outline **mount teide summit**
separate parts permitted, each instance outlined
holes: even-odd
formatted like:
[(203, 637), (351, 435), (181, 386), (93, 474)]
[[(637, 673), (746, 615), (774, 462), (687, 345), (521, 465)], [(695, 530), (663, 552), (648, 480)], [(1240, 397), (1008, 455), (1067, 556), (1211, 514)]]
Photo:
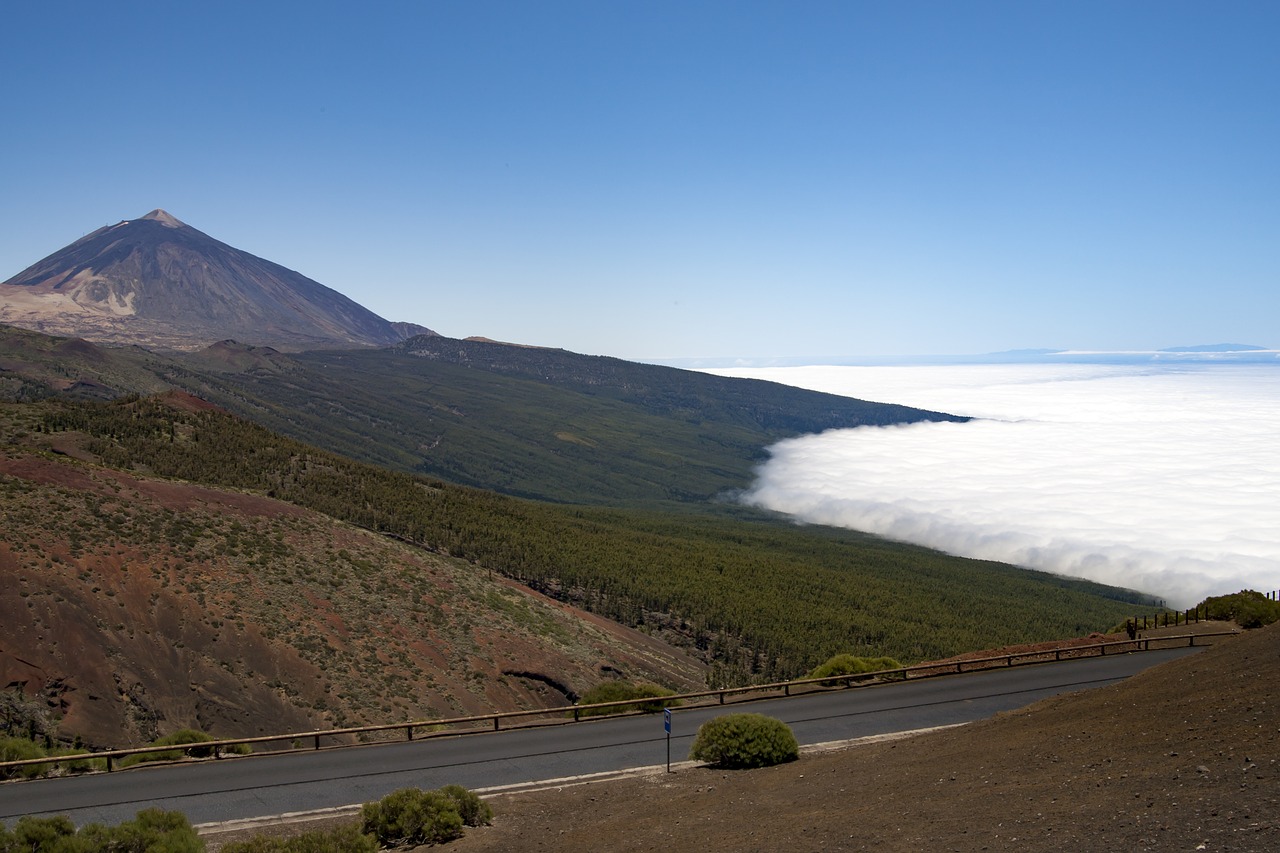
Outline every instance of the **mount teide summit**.
[(141, 218), (98, 229), (39, 262), (0, 285), (0, 322), (48, 333), (112, 343), (137, 344), (154, 348), (195, 349), (226, 338), (296, 350), (337, 347), (386, 346), (419, 334), (435, 334), (419, 325), (389, 322), (328, 287), (284, 267), (229, 246), (157, 209)]

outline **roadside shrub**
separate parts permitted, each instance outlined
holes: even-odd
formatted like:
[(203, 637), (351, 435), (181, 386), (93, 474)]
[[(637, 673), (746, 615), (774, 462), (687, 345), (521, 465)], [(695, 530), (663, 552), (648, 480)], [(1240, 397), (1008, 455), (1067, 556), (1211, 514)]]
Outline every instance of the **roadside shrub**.
[[(84, 758), (71, 761), (60, 762), (57, 767), (63, 768), (66, 772), (71, 773), (94, 771), (106, 771), (106, 759), (100, 758)], [(48, 753), (52, 756), (62, 756), (80, 754), (84, 753), (84, 749), (56, 748)]]
[[(215, 739), (203, 731), (188, 728), (184, 728), (173, 733), (159, 738), (152, 743), (157, 746), (168, 746), (205, 743)], [(207, 757), (213, 754), (212, 748), (206, 747), (193, 747), (185, 750), (186, 754), (195, 757)]]
[(443, 794), (454, 800), (464, 825), (474, 827), (491, 824), (493, 815), (492, 808), (473, 792), (459, 785), (447, 785), (438, 790)]
[(794, 760), (798, 757), (798, 744), (789, 727), (779, 720), (757, 713), (736, 713), (713, 718), (699, 728), (690, 752), (690, 759), (706, 762), (717, 767), (740, 769), (770, 766)]
[[(19, 761), (46, 757), (47, 753), (41, 745), (27, 738), (15, 737), (0, 738), (0, 761)], [(42, 764), (36, 764), (18, 768), (7, 768), (0, 772), (0, 778), (15, 778), (19, 776), (30, 778), (42, 775), (48, 772), (50, 765)]]
[(76, 830), (70, 819), (64, 816), (46, 817), (48, 818), (24, 816), (17, 821), (11, 833), (0, 824), (0, 850), (4, 853), (23, 851), (34, 853), (53, 850), (55, 845), (63, 839), (73, 836)]
[(114, 853), (203, 853), (205, 846), (182, 813), (147, 809), (137, 813), (135, 819), (113, 827), (90, 823), (78, 831), (66, 816), (44, 818), (26, 817), (20, 818), (10, 834), (0, 826), (0, 853), (100, 853), (105, 850)]
[(349, 824), (329, 831), (313, 831), (290, 837), (255, 836), (246, 841), (227, 844), (220, 848), (221, 853), (374, 853), (380, 849), (378, 841), (371, 835), (363, 833), (356, 824)]
[[(895, 659), (888, 657), (865, 658), (846, 653), (834, 656), (810, 672), (806, 677), (811, 678), (821, 678), (832, 676), (854, 675), (888, 670), (899, 669), (902, 665)], [(826, 682), (828, 687), (836, 682)]]
[[(58, 747), (47, 749), (39, 742), (20, 737), (0, 737), (0, 762), (14, 761), (77, 754), (81, 754), (83, 750)], [(86, 758), (68, 762), (28, 765), (24, 767), (0, 770), (0, 779), (21, 777), (30, 778), (48, 775), (60, 768), (68, 772), (76, 772), (105, 769), (105, 759)]]
[(362, 804), (362, 831), (371, 835), (384, 847), (443, 843), (461, 837), (464, 823), (455, 800), (444, 793), (413, 788), (404, 788), (389, 794), (378, 801)]
[(602, 682), (589, 690), (578, 700), (581, 705), (636, 699), (655, 699), (659, 701), (638, 702), (632, 705), (621, 705), (613, 708), (597, 709), (584, 709), (579, 712), (582, 716), (606, 715), (634, 711), (642, 711), (648, 713), (655, 713), (675, 704), (661, 701), (662, 697), (674, 695), (673, 691), (648, 683), (635, 683), (615, 679)]
[[(111, 851), (115, 853), (203, 853), (205, 846), (183, 813), (152, 808), (139, 811), (134, 819), (114, 827), (107, 827), (97, 824), (86, 825), (76, 834), (75, 843), (67, 846), (67, 852)], [(58, 853), (62, 853), (63, 848), (58, 848)]]
[(1249, 629), (1262, 627), (1280, 620), (1280, 602), (1269, 599), (1260, 592), (1252, 590), (1243, 590), (1234, 594), (1206, 598), (1203, 604), (1210, 620), (1233, 620), (1243, 628)]
[[(184, 755), (194, 757), (208, 757), (214, 755), (214, 747), (198, 746), (216, 739), (201, 730), (186, 728), (154, 740), (151, 745), (159, 747), (185, 746), (185, 749), (165, 749), (126, 756), (120, 760), (120, 766), (125, 767), (144, 762), (161, 761), (176, 761), (182, 759)], [(225, 749), (228, 754), (248, 754), (251, 750), (248, 745), (240, 744)]]

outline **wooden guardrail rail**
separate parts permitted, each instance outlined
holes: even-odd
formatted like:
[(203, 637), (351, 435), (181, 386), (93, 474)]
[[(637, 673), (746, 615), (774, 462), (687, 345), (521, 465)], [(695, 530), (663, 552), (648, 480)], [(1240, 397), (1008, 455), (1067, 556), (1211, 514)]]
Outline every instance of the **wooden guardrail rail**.
[(229, 747), (288, 742), (292, 747), (308, 741), (312, 749), (320, 750), (322, 738), (337, 738), (403, 730), (406, 740), (413, 741), (416, 731), (429, 735), (438, 733), (445, 728), (490, 723), (494, 731), (499, 730), (501, 721), (541, 716), (580, 720), (585, 710), (651, 706), (656, 710), (674, 703), (714, 698), (723, 706), (727, 698), (780, 691), (789, 697), (796, 688), (852, 687), (950, 675), (987, 669), (1136, 651), (1175, 647), (1240, 633), (1236, 631), (1218, 632), (1122, 640), (935, 663), (930, 663), (874, 672), (801, 679), (648, 698), (450, 718), (424, 720), (208, 741), (190, 744), (158, 745), (53, 756), (0, 763), (0, 771), (38, 765), (105, 759), (107, 771), (113, 770), (113, 760), (133, 755), (159, 752), (210, 753), (215, 758), (227, 757), (223, 751)]

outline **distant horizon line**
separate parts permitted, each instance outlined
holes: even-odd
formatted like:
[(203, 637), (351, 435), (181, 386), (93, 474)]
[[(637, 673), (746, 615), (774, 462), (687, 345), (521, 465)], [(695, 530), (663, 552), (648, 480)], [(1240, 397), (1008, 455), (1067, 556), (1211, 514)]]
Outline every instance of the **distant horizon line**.
[(1079, 349), (1022, 349), (983, 353), (953, 354), (855, 355), (833, 356), (742, 356), (647, 358), (639, 361), (666, 366), (703, 369), (747, 367), (942, 365), (957, 364), (1044, 364), (1063, 363), (1108, 364), (1160, 363), (1169, 364), (1211, 363), (1232, 364), (1280, 364), (1280, 349), (1250, 345), (1212, 345), (1161, 349), (1101, 350)]

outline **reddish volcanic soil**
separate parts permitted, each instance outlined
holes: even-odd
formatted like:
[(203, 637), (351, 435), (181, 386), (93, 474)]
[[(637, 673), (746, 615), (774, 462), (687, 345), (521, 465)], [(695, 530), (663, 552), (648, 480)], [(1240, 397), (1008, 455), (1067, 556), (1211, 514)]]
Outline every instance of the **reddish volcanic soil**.
[(417, 549), (268, 497), (96, 467), (73, 435), (59, 433), (45, 455), (7, 447), (0, 450), (0, 687), (19, 695), (43, 730), (97, 746), (131, 746), (189, 726), (220, 737), (252, 736), (402, 720), (561, 706), (611, 674), (688, 690), (704, 686), (704, 665), (657, 639), (587, 615), (468, 564)]

